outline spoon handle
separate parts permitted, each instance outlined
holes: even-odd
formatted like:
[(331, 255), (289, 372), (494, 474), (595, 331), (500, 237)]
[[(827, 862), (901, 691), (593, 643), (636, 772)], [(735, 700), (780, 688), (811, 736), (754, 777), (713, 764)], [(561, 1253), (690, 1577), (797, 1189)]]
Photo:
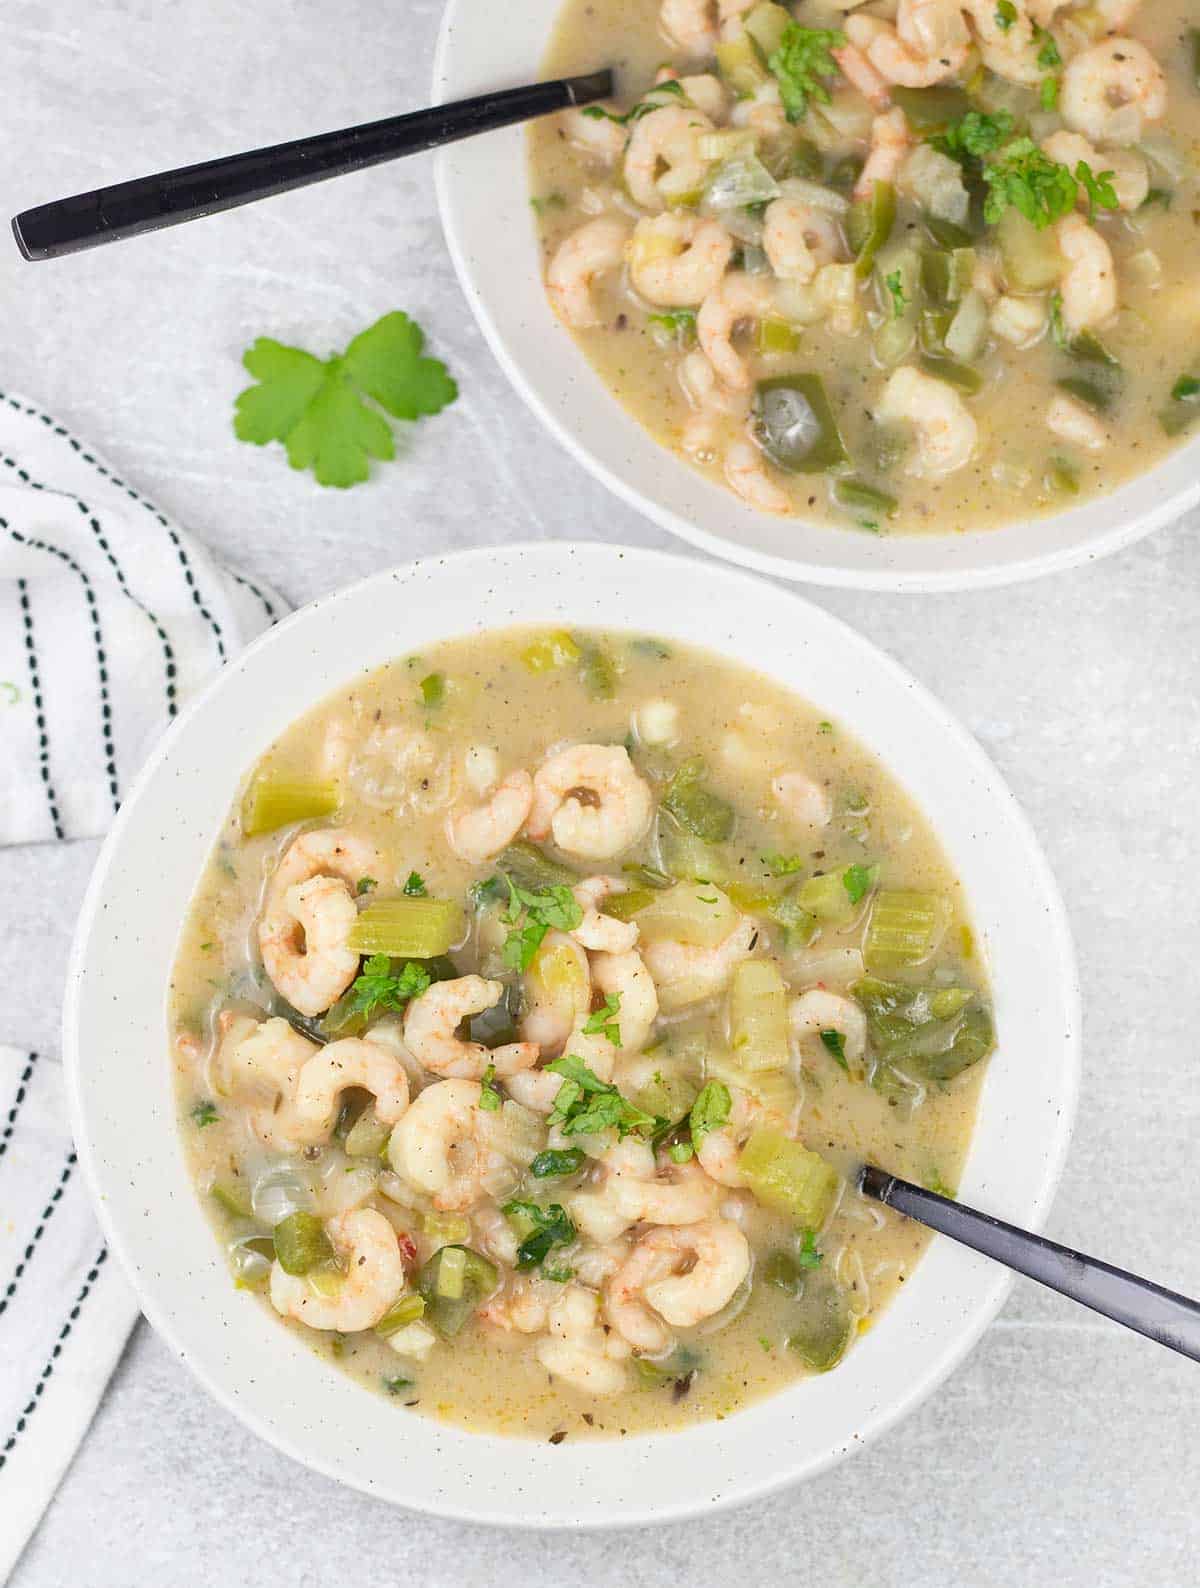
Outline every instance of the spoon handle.
[(991, 1217), (868, 1165), (861, 1173), (860, 1188), (867, 1195), (913, 1219), (1194, 1360), (1200, 1360), (1200, 1304), (1149, 1281)]
[(608, 70), (502, 91), (126, 181), (37, 206), (15, 216), (11, 224), (18, 247), (27, 261), (48, 259), (210, 215), (280, 193), (531, 118), (606, 97), (613, 92), (613, 74)]

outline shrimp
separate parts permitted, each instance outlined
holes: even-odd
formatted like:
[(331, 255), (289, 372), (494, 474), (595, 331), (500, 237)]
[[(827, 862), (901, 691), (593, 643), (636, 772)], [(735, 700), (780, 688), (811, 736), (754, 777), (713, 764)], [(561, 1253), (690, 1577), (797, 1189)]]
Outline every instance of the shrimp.
[(374, 1209), (359, 1209), (338, 1215), (326, 1222), (325, 1229), (339, 1259), (344, 1276), (334, 1295), (319, 1294), (304, 1276), (287, 1274), (277, 1261), (272, 1265), (269, 1295), (275, 1310), (312, 1328), (350, 1334), (372, 1329), (405, 1288), (405, 1269), (397, 1235), (386, 1218)]
[(346, 1038), (328, 1044), (307, 1060), (300, 1071), (291, 1108), (290, 1137), (300, 1145), (314, 1145), (328, 1140), (336, 1122), (341, 1095), (348, 1087), (359, 1087), (375, 1095), (375, 1115), (386, 1127), (395, 1125), (408, 1107), (410, 1091), (407, 1073), (395, 1055), (368, 1039)]
[(468, 864), (481, 865), (501, 852), (519, 833), (529, 813), (533, 796), (533, 783), (528, 771), (516, 770), (506, 776), (484, 804), (470, 810), (447, 816), (445, 826), (446, 838), (453, 852)]
[(1039, 64), (1038, 57), (1042, 47), (1022, 0), (1017, 0), (1010, 11), (1002, 13), (994, 0), (962, 0), (974, 23), (983, 62), (993, 72), (1011, 82), (1030, 85), (1038, 83), (1045, 76), (1045, 68)]
[(790, 1004), (788, 1013), (791, 1033), (798, 1040), (830, 1030), (838, 1032), (843, 1036), (843, 1054), (848, 1064), (858, 1065), (865, 1056), (867, 1039), (866, 1014), (856, 1002), (817, 986), (803, 993)]
[(564, 749), (547, 758), (534, 777), (534, 801), (526, 826), (530, 836), (539, 841), (551, 835), (563, 852), (591, 860), (606, 860), (628, 850), (644, 836), (653, 815), (653, 798), (649, 785), (638, 775), (624, 746), (581, 744)]
[(736, 964), (749, 957), (758, 941), (758, 928), (751, 917), (740, 916), (738, 923), (725, 939), (713, 947), (700, 947), (671, 940), (661, 940), (644, 946), (643, 957), (657, 988), (660, 1006), (664, 1013), (673, 1013), (688, 1005), (714, 996), (725, 988)]
[(992, 311), (989, 322), (992, 332), (1018, 348), (1032, 346), (1044, 333), (1047, 322), (1046, 302), (1040, 295), (1026, 296), (1007, 294), (1000, 297)]
[(681, 76), (672, 66), (664, 65), (655, 73), (655, 84), (660, 85), (666, 82), (677, 82), (689, 102), (715, 122), (724, 121), (729, 105), (729, 94), (719, 78), (711, 73)]
[(874, 117), (872, 123), (868, 156), (854, 188), (853, 196), (857, 201), (871, 198), (876, 182), (894, 182), (911, 144), (911, 135), (904, 112), (897, 107)]
[(591, 1395), (606, 1396), (618, 1394), (628, 1386), (624, 1362), (630, 1353), (627, 1341), (606, 1333), (599, 1320), (599, 1299), (594, 1292), (578, 1284), (569, 1284), (549, 1311), (549, 1334), (535, 1345), (535, 1356), (552, 1376)]
[(464, 1019), (493, 1007), (505, 993), (501, 982), (470, 975), (434, 983), (409, 1003), (404, 1020), (404, 1040), (415, 1058), (428, 1070), (442, 1076), (466, 1080), (479, 1080), (491, 1066), (500, 1078), (532, 1067), (540, 1057), (537, 1045), (527, 1040), (489, 1049), (478, 1043), (461, 1040), (456, 1034)]
[(1117, 309), (1116, 272), (1111, 252), (1103, 237), (1077, 213), (1058, 221), (1055, 229), (1058, 243), (1066, 265), (1060, 284), (1061, 307), (1065, 330), (1069, 338), (1108, 319)]
[(630, 1137), (611, 1149), (605, 1160), (610, 1172), (603, 1191), (615, 1209), (631, 1222), (670, 1226), (689, 1225), (712, 1214), (719, 1193), (700, 1167), (694, 1161), (679, 1165), (668, 1162), (660, 1167), (649, 1144)]
[[(1137, 210), (1145, 200), (1149, 189), (1149, 172), (1146, 159), (1135, 150), (1119, 148), (1099, 150), (1080, 134), (1061, 128), (1042, 142), (1041, 148), (1051, 159), (1075, 172), (1080, 162), (1086, 162), (1094, 174), (1110, 173), (1112, 186), (1120, 209), (1128, 212)], [(1086, 196), (1081, 192), (1081, 201)]]
[(508, 1166), (503, 1154), (493, 1146), (492, 1116), (480, 1109), (481, 1087), (477, 1081), (450, 1079), (431, 1084), (417, 1096), (394, 1129), (388, 1144), (388, 1159), (396, 1174), (417, 1190), (431, 1197), (436, 1208), (446, 1211), (460, 1211), (470, 1206)]
[(630, 229), (628, 221), (615, 215), (602, 215), (586, 223), (563, 241), (557, 250), (547, 272), (547, 287), (551, 302), (561, 319), (570, 327), (580, 329), (598, 325), (602, 321), (591, 295), (591, 287), (594, 277), (623, 265)]
[(1046, 428), (1061, 440), (1094, 451), (1102, 451), (1108, 446), (1110, 438), (1104, 426), (1097, 416), (1082, 405), (1064, 394), (1058, 394), (1052, 400), (1047, 410), (1045, 421)]
[(630, 282), (643, 299), (656, 306), (679, 307), (699, 305), (723, 278), (733, 250), (733, 238), (716, 220), (670, 212), (638, 220), (629, 249)]
[(972, 42), (959, 5), (945, 0), (900, 0), (895, 27), (875, 16), (856, 14), (847, 17), (844, 30), (847, 38), (887, 83), (908, 87), (929, 87), (956, 73), (966, 61)]
[(910, 366), (896, 370), (890, 377), (876, 406), (875, 418), (885, 424), (907, 421), (914, 425), (918, 442), (916, 454), (907, 464), (907, 472), (917, 477), (938, 478), (948, 475), (967, 464), (974, 453), (978, 436), (977, 426), (958, 392), (949, 385)]
[(575, 936), (552, 929), (543, 939), (524, 977), (525, 1009), (520, 1025), (522, 1039), (536, 1045), (543, 1059), (555, 1057), (562, 1052), (577, 1022), (586, 1017), (591, 1005), (591, 973), (584, 947)]
[(627, 135), (624, 127), (612, 118), (613, 108), (611, 104), (598, 107), (609, 111), (609, 116), (589, 117), (579, 108), (572, 108), (562, 113), (559, 124), (569, 143), (575, 148), (609, 166), (615, 165), (624, 153)]
[(636, 1349), (657, 1354), (667, 1349), (671, 1338), (662, 1322), (677, 1328), (689, 1328), (716, 1314), (729, 1303), (750, 1272), (751, 1251), (743, 1232), (731, 1221), (713, 1218), (678, 1229), (653, 1229), (643, 1236), (605, 1290), (605, 1311), (611, 1325)]
[(1163, 71), (1149, 50), (1140, 42), (1122, 37), (1111, 37), (1084, 50), (1068, 62), (1062, 77), (1059, 108), (1067, 126), (1097, 144), (1110, 143), (1122, 145), (1136, 144), (1142, 137), (1145, 123), (1159, 121), (1167, 110), (1167, 86)]
[(357, 917), (353, 891), (361, 877), (381, 874), (382, 857), (373, 843), (334, 828), (302, 832), (287, 849), (267, 885), (257, 936), (264, 968), (279, 993), (299, 1012), (312, 1017), (327, 1010), (353, 981), (358, 972), (359, 956), (346, 942)]
[(717, 45), (737, 19), (752, 7), (756, 0), (704, 0), (662, 0), (659, 15), (660, 31), (667, 41), (687, 53), (698, 58), (710, 58), (714, 53)]
[(701, 134), (713, 131), (713, 122), (699, 110), (673, 103), (651, 111), (638, 120), (630, 137), (623, 167), (626, 186), (635, 203), (646, 211), (659, 212), (668, 206), (660, 183), (667, 179), (669, 189), (682, 192), (703, 187), (708, 165), (698, 150)]
[(733, 106), (730, 116), (730, 124), (735, 127), (748, 129), (763, 139), (774, 139), (787, 131), (789, 125), (777, 82), (771, 80), (760, 85), (749, 99), (741, 99)]
[(218, 1017), (218, 1044), (213, 1063), (214, 1089), (221, 1094), (231, 1094), (248, 1100), (247, 1119), (252, 1131), (266, 1146), (283, 1151), (292, 1150), (290, 1105), (295, 1095), (302, 1069), (321, 1049), (294, 1030), (286, 1020), (276, 1017), (262, 1021), (226, 1010)]
[(769, 475), (762, 452), (751, 440), (742, 438), (732, 441), (726, 448), (724, 461), (726, 479), (735, 492), (750, 506), (761, 512), (783, 514), (791, 511), (791, 498)]
[(627, 891), (625, 883), (617, 877), (598, 875), (586, 879), (572, 888), (573, 896), (583, 911), (583, 918), (571, 934), (585, 950), (610, 954), (623, 954), (632, 949), (638, 940), (639, 930), (635, 921), (623, 921), (602, 912), (601, 906), (607, 897)]
[(832, 800), (827, 789), (800, 770), (790, 770), (775, 776), (771, 785), (774, 798), (788, 818), (800, 827), (819, 828), (828, 825), (833, 814)]
[(736, 1189), (745, 1186), (745, 1177), (738, 1165), (741, 1149), (752, 1130), (765, 1122), (784, 1123), (777, 1114), (746, 1092), (733, 1090), (729, 1115), (723, 1126), (707, 1131), (701, 1136), (696, 1152), (699, 1164), (709, 1178), (722, 1186)]
[(773, 272), (777, 277), (793, 280), (802, 285), (812, 280), (819, 266), (836, 261), (842, 253), (842, 237), (837, 221), (831, 213), (785, 193), (768, 205), (764, 215), (763, 245)]
[[(488, 1324), (506, 1331), (527, 1334), (537, 1334), (546, 1328), (552, 1300), (561, 1295), (561, 1285), (534, 1275), (517, 1275), (507, 1291), (497, 1293), (479, 1312), (479, 1317)], [(514, 1257), (500, 1259), (511, 1264), (515, 1261), (515, 1246)]]
[(759, 320), (769, 314), (774, 302), (773, 289), (765, 277), (734, 271), (726, 275), (717, 287), (705, 298), (698, 311), (696, 327), (699, 344), (719, 378), (735, 390), (748, 389), (752, 379), (750, 371), (731, 343), (732, 334), (740, 322), (751, 320)]
[[(830, 52), (846, 78), (868, 101), (876, 111), (886, 111), (891, 103), (887, 83), (858, 47), (852, 44), (846, 44)], [(857, 4), (862, 0), (853, 0)]]

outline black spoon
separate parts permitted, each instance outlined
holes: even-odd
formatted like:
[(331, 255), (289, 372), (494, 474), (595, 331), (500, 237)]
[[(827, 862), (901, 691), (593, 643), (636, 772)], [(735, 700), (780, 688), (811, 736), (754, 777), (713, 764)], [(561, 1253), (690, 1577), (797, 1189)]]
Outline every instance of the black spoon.
[(611, 96), (614, 87), (611, 69), (520, 87), (126, 181), (37, 206), (13, 217), (12, 227), (19, 250), (28, 261), (48, 259), (214, 214), (280, 193), (525, 120)]
[(862, 1193), (905, 1215), (1194, 1360), (1200, 1360), (1200, 1303), (1168, 1290), (1149, 1281), (1005, 1223), (868, 1165), (861, 1172), (859, 1183)]

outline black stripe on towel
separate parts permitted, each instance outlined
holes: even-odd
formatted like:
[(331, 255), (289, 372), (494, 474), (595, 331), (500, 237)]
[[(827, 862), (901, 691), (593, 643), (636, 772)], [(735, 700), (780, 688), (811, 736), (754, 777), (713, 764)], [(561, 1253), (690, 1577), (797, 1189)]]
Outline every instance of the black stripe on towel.
[(19, 1112), (27, 1094), (28, 1086), (39, 1057), (37, 1051), (30, 1051), (19, 1081), (13, 1105), (9, 1110), (2, 1130), (0, 1130), (0, 1158), (5, 1154), (14, 1131)]
[(32, 612), (29, 600), (27, 582), (19, 578), (16, 582), (24, 629), (24, 638), (35, 710), (35, 718), (39, 739), (39, 769), (46, 795), (54, 834), (60, 840), (65, 837), (50, 771), (50, 749), (40, 685)]
[(15, 1295), (26, 1268), (33, 1257), (45, 1231), (57, 1208), (69, 1183), (76, 1164), (76, 1153), (72, 1150), (68, 1155), (55, 1188), (42, 1212), (38, 1223), (14, 1271), (13, 1276), (0, 1299), (0, 1317), (4, 1314)]

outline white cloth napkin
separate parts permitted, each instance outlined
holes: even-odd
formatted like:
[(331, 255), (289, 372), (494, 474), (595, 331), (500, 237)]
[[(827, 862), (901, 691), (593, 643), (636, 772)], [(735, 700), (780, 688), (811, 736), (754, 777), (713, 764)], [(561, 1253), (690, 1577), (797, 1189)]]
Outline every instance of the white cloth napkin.
[[(165, 516), (62, 425), (23, 398), (0, 391), (0, 845), (74, 839), (104, 832), (155, 737), (217, 668), (286, 609), (278, 596), (217, 565), (203, 547)], [(0, 1045), (0, 1584), (5, 1581), (79, 1445), (138, 1313), (124, 1277), (106, 1253), (69, 1138), (58, 1060)], [(9, 988), (21, 986), (21, 966), (9, 964), (4, 973)]]

